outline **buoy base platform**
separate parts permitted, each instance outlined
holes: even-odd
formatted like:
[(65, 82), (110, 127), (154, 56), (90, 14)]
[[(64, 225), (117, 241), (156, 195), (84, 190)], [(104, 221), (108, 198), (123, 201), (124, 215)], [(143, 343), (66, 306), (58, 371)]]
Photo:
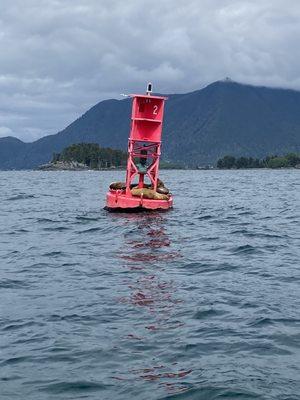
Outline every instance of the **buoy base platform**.
[(173, 199), (171, 195), (168, 200), (161, 200), (147, 199), (142, 197), (134, 196), (125, 192), (117, 190), (111, 190), (107, 193), (106, 200), (106, 205), (105, 209), (109, 211), (136, 211), (167, 210), (173, 207)]

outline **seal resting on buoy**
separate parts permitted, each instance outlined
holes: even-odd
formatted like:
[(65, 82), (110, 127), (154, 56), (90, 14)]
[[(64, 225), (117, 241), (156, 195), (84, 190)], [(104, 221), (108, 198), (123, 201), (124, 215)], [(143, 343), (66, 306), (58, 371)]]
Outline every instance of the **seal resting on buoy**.
[(165, 187), (164, 182), (159, 179), (157, 179), (157, 191), (158, 193), (166, 195), (169, 194), (169, 189)]
[(158, 193), (166, 195), (169, 194), (169, 190), (167, 188), (163, 187), (159, 187), (158, 189), (157, 187), (157, 191)]
[[(132, 193), (132, 189), (138, 189), (144, 191), (143, 197), (151, 199), (155, 199), (164, 200), (168, 199), (169, 189), (165, 187), (163, 182), (159, 179), (157, 179), (157, 187), (156, 192), (154, 191), (153, 186), (152, 184), (148, 184), (144, 183), (144, 187), (139, 189), (137, 184), (131, 184), (130, 186), (131, 192), (134, 196), (140, 196), (141, 194), (142, 193), (136, 194)], [(112, 190), (126, 190), (126, 183), (124, 182), (112, 182), (109, 187)], [(160, 195), (167, 196), (163, 198), (159, 198), (159, 194)], [(147, 196), (151, 196), (152, 197), (147, 197)]]
[(110, 189), (115, 190), (125, 190), (126, 188), (126, 183), (124, 182), (112, 182), (109, 187)]
[(157, 200), (169, 200), (169, 196), (165, 194), (161, 194), (157, 192), (152, 189), (146, 188), (140, 188), (134, 187), (136, 188), (131, 189), (131, 194), (134, 196), (142, 197), (143, 195), (143, 198)]

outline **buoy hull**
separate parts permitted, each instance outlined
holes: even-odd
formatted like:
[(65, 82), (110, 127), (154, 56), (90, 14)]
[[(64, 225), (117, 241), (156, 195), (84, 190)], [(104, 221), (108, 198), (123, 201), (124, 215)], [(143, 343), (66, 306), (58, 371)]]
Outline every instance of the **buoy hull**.
[(118, 209), (127, 211), (134, 210), (166, 210), (172, 208), (173, 204), (173, 199), (171, 195), (169, 200), (158, 200), (148, 199), (140, 197), (129, 195), (121, 191), (115, 190), (117, 191), (111, 190), (107, 193), (106, 200), (106, 209), (110, 211), (118, 210)]

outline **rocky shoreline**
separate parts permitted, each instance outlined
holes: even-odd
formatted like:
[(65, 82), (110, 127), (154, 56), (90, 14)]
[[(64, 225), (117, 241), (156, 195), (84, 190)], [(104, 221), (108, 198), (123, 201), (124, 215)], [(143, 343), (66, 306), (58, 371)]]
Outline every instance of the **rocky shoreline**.
[(47, 171), (73, 171), (88, 170), (90, 169), (87, 165), (80, 163), (72, 161), (70, 162), (66, 162), (58, 161), (56, 162), (52, 162), (45, 164), (41, 165), (37, 168), (38, 170)]
[[(125, 170), (125, 167), (116, 167), (114, 166), (106, 168), (102, 168), (94, 169), (96, 168), (91, 168), (85, 164), (74, 161), (68, 162), (58, 161), (56, 162), (50, 162), (39, 166), (36, 170), (43, 171), (76, 171), (99, 170)], [(236, 168), (218, 168), (210, 166), (208, 167), (184, 168), (180, 168), (187, 170), (191, 169), (202, 170), (239, 170)], [(240, 168), (244, 170), (246, 169), (248, 170), (261, 169), (300, 169), (300, 164), (293, 167), (269, 168)], [(170, 169), (165, 167), (160, 169)], [(174, 168), (169, 168), (172, 169)]]
[(85, 164), (74, 161), (67, 162), (63, 161), (57, 161), (55, 162), (51, 162), (41, 165), (37, 167), (37, 170), (42, 171), (82, 171), (93, 170), (97, 171), (102, 170), (123, 170), (125, 169), (124, 165), (123, 167), (117, 167), (113, 166), (105, 168), (92, 168), (88, 166)]

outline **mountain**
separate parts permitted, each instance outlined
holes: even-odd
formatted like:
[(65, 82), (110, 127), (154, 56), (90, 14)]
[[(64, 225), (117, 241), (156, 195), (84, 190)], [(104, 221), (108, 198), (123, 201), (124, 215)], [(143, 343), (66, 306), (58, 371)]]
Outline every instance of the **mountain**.
[[(163, 156), (165, 160), (180, 162), (191, 166), (215, 163), (217, 159), (227, 154), (261, 158), (271, 154), (284, 154), (290, 152), (300, 152), (300, 91), (251, 86), (226, 80), (213, 83), (202, 89), (191, 93), (170, 95), (166, 105), (163, 139)], [(59, 152), (65, 147), (73, 143), (88, 142), (98, 143), (102, 146), (126, 150), (129, 126), (131, 103), (130, 99), (123, 100), (106, 100), (97, 104), (59, 133), (44, 137), (32, 143), (25, 143), (17, 139), (9, 137), (0, 139), (0, 169), (16, 169), (33, 168), (50, 160), (54, 152)]]
[(5, 137), (0, 139), (0, 169), (6, 169), (25, 168), (28, 163), (26, 158), (27, 151), (32, 144), (25, 143), (18, 139), (13, 137)]

